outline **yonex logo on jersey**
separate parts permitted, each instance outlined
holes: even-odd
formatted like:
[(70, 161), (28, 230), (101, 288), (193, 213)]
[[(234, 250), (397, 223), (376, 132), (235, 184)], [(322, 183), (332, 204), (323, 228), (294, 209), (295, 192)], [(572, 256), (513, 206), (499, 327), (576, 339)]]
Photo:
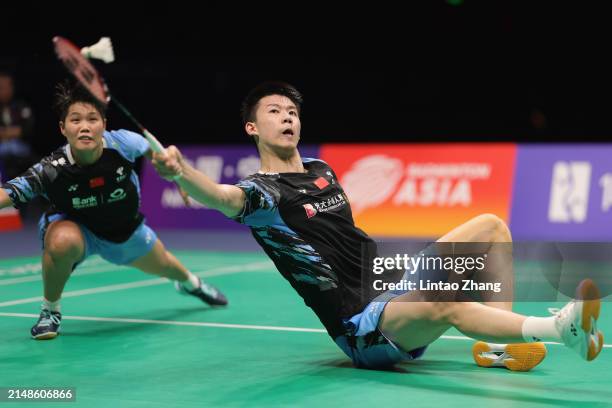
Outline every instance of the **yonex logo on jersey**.
[(110, 197), (108, 201), (110, 203), (121, 200), (123, 200), (127, 195), (123, 189), (119, 188), (118, 188), (110, 194)]
[(311, 218), (315, 216), (317, 214), (317, 210), (310, 204), (304, 204), (303, 206), (306, 212), (307, 218)]
[(52, 163), (53, 166), (63, 165), (66, 164), (66, 160), (62, 157), (57, 160), (53, 160)]
[(89, 196), (91, 197), (84, 198), (80, 198), (76, 197), (72, 199), (73, 208), (77, 209), (81, 209), (94, 207), (98, 205), (96, 196)]
[(105, 185), (105, 182), (104, 177), (97, 177), (89, 180), (89, 184), (90, 188), (94, 188), (101, 187)]
[(321, 177), (319, 177), (314, 183), (318, 188), (322, 190), (323, 189), (329, 185), (329, 183), (325, 178)]
[(73, 184), (75, 185), (71, 185), (68, 189), (69, 192), (73, 192), (77, 190), (78, 188), (78, 184)]
[(124, 180), (127, 176), (127, 174), (124, 174), (124, 167), (122, 166), (116, 170), (116, 172), (118, 176), (116, 179), (117, 182), (120, 182)]

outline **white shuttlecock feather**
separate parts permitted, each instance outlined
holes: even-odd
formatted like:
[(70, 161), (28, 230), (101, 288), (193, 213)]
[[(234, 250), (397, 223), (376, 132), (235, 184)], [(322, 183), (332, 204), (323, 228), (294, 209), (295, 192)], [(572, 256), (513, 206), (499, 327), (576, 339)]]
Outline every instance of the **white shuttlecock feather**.
[(81, 48), (81, 53), (87, 58), (93, 58), (102, 60), (106, 63), (110, 63), (114, 61), (114, 54), (112, 45), (110, 37), (102, 37), (97, 43), (90, 46)]

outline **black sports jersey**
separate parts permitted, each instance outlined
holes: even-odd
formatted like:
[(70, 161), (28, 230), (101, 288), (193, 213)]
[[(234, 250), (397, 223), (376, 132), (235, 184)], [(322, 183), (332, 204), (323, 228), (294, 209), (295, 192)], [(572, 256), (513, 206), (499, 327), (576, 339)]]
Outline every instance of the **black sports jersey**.
[(145, 139), (138, 134), (124, 130), (104, 132), (103, 142), (104, 146), (102, 156), (90, 166), (79, 166), (73, 159), (69, 145), (61, 147), (30, 168), (21, 176), (7, 182), (3, 187), (8, 193), (16, 207), (27, 202), (36, 196), (41, 195), (48, 199), (51, 204), (48, 213), (58, 212), (67, 214), (69, 218), (79, 222), (101, 238), (117, 243), (126, 241), (141, 223), (144, 217), (139, 211), (140, 203), (140, 190), (138, 178), (133, 170), (135, 159), (147, 151), (148, 145)]
[(355, 226), (349, 202), (332, 169), (323, 161), (312, 159), (302, 159), (307, 173), (290, 173), (254, 174), (236, 184), (247, 194), (244, 210), (234, 219), (249, 226), (255, 238), (272, 260), (277, 268), (304, 300), (306, 305), (313, 309), (333, 339), (346, 332), (342, 320), (362, 311), (367, 303), (361, 296), (361, 257), (363, 244), (368, 244), (369, 248), (374, 248), (375, 244), (364, 232)]

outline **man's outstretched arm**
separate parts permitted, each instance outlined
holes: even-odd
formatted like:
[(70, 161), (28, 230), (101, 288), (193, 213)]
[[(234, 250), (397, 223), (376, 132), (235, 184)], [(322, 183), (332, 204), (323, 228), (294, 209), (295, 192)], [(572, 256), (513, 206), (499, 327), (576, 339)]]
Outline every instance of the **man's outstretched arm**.
[(194, 168), (185, 161), (180, 151), (175, 146), (171, 146), (166, 149), (166, 155), (153, 154), (153, 164), (158, 173), (165, 179), (175, 180), (180, 187), (192, 198), (210, 208), (218, 210), (228, 217), (233, 217), (239, 214), (243, 209), (246, 196), (243, 190), (236, 186), (216, 183), (207, 176)]

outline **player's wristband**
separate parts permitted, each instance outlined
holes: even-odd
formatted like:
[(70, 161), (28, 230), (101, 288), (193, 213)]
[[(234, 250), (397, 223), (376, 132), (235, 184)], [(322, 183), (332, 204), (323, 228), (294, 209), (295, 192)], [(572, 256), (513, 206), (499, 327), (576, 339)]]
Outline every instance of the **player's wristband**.
[(183, 177), (183, 173), (181, 170), (179, 173), (171, 177), (171, 178), (173, 181), (177, 181), (181, 179)]

